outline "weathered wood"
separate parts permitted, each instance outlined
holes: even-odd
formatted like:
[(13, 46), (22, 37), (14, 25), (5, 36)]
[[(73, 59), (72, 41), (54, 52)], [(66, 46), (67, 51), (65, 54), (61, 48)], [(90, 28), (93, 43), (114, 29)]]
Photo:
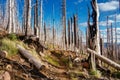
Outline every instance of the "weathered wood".
[(21, 54), (22, 55), (26, 58), (27, 58), (29, 62), (33, 64), (37, 69), (41, 69), (44, 68), (44, 65), (38, 60), (33, 56), (32, 55), (29, 51), (24, 49), (24, 48), (19, 45), (17, 45), (17, 47), (19, 51)]
[(111, 66), (115, 68), (116, 69), (120, 70), (120, 65), (109, 59), (99, 54), (92, 50), (88, 48), (88, 50), (87, 48), (88, 53), (94, 54), (97, 58)]

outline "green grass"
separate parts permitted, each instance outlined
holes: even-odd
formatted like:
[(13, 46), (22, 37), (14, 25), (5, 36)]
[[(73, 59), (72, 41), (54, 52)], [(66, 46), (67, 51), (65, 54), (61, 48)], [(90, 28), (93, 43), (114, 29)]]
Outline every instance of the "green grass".
[(18, 49), (17, 49), (15, 41), (13, 41), (7, 38), (3, 38), (5, 39), (0, 40), (1, 43), (0, 50), (4, 50), (8, 52), (8, 56), (10, 56), (14, 55), (18, 53)]
[(120, 72), (119, 71), (117, 72), (113, 72), (112, 75), (113, 77), (118, 78), (120, 79)]
[(47, 55), (46, 57), (45, 55), (45, 60), (46, 58), (47, 62), (55, 66), (59, 67), (60, 65), (58, 61), (51, 57), (52, 56)]
[(90, 73), (90, 75), (92, 75), (97, 78), (100, 78), (101, 76), (101, 72), (98, 70), (91, 70)]

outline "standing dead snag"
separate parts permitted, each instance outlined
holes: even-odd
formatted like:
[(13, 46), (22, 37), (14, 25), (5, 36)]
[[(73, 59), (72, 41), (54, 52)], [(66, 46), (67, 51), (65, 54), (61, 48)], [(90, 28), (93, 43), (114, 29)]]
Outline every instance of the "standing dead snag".
[(71, 43), (70, 42), (70, 37), (71, 39), (70, 34), (71, 36), (70, 31), (70, 20), (68, 20), (68, 45), (69, 47)]
[[(99, 54), (101, 55), (100, 50), (100, 45), (99, 32), (99, 26), (98, 24), (99, 20), (98, 22), (99, 16), (99, 12), (97, 2), (97, 0), (93, 0), (91, 1), (92, 11), (92, 16), (91, 14), (92, 22), (92, 26), (90, 23), (90, 11), (88, 11), (88, 33), (89, 31), (88, 35), (89, 33), (89, 38), (88, 42), (89, 46), (88, 47), (93, 50), (94, 50)], [(94, 70), (96, 70), (95, 59), (95, 55), (93, 54), (91, 54), (91, 68)], [(100, 66), (100, 61), (98, 61), (99, 63)]]
[(109, 25), (108, 20), (109, 17), (107, 15), (107, 57), (111, 58), (110, 57), (109, 55), (110, 53), (110, 33), (108, 23)]
[(26, 17), (25, 15), (26, 19), (26, 23), (25, 32), (25, 36), (27, 36), (31, 34), (31, 0), (25, 0), (25, 4), (23, 5), (26, 5)]
[(35, 34), (38, 38), (38, 0), (36, 0), (36, 5), (34, 7), (34, 36)]
[(15, 21), (16, 16), (15, 13), (16, 15), (15, 8), (16, 8), (15, 4), (15, 0), (8, 0), (8, 14), (9, 12), (8, 16), (9, 14), (8, 19), (8, 25), (6, 29), (8, 30), (8, 33), (13, 33), (11, 32), (15, 33), (16, 26), (16, 22)]
[(110, 58), (114, 60), (115, 59), (114, 48), (113, 44), (114, 46), (113, 41), (113, 27), (111, 22), (111, 48), (110, 53), (111, 51), (111, 57)]
[(78, 16), (74, 15), (74, 46), (76, 49), (77, 45), (77, 17)]
[(46, 24), (44, 22), (44, 42), (46, 42)]
[(54, 13), (54, 4), (53, 7), (53, 47), (54, 49), (55, 41), (55, 24)]
[(42, 34), (41, 28), (42, 30), (43, 20), (43, 0), (40, 0), (40, 23), (39, 32), (39, 36), (40, 40), (42, 37), (41, 33)]
[(63, 31), (63, 46), (66, 47), (67, 50), (67, 44), (66, 31), (66, 0), (62, 0), (62, 19)]

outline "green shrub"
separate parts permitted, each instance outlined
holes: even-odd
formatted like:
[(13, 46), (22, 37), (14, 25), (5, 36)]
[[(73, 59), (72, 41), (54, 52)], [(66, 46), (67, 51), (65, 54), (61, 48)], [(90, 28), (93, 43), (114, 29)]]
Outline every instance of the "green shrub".
[(10, 40), (17, 40), (17, 38), (16, 34), (12, 33), (13, 34), (9, 34), (8, 37)]

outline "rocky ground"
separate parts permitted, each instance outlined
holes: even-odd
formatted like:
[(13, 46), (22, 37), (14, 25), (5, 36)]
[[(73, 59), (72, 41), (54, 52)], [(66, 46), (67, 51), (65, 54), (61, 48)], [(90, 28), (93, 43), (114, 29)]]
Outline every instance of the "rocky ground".
[[(113, 75), (109, 72), (102, 71), (100, 70), (95, 72), (91, 72), (89, 68), (90, 66), (88, 63), (87, 59), (88, 55), (85, 53), (86, 54), (77, 53), (80, 54), (76, 56), (76, 53), (71, 51), (67, 51), (51, 49), (47, 46), (35, 39), (31, 38), (26, 38), (25, 40), (24, 36), (18, 35), (12, 35), (12, 38), (8, 35), (6, 35), (6, 32), (2, 30), (0, 33), (0, 54), (0, 80), (118, 80), (120, 79), (119, 74), (115, 75)], [(34, 57), (42, 63), (45, 67), (39, 70), (34, 65), (29, 62), (29, 59), (27, 59), (21, 55), (19, 51), (17, 51), (16, 44), (18, 44), (20, 45), (30, 52), (33, 56)], [(6, 43), (5, 41), (7, 38), (7, 42), (10, 42), (10, 45), (9, 43), (5, 44)], [(17, 40), (16, 38), (15, 36), (17, 36)], [(12, 40), (10, 39), (14, 39)], [(16, 47), (13, 47), (14, 46)], [(16, 49), (13, 49), (14, 48)], [(118, 78), (115, 78), (116, 77)]]

